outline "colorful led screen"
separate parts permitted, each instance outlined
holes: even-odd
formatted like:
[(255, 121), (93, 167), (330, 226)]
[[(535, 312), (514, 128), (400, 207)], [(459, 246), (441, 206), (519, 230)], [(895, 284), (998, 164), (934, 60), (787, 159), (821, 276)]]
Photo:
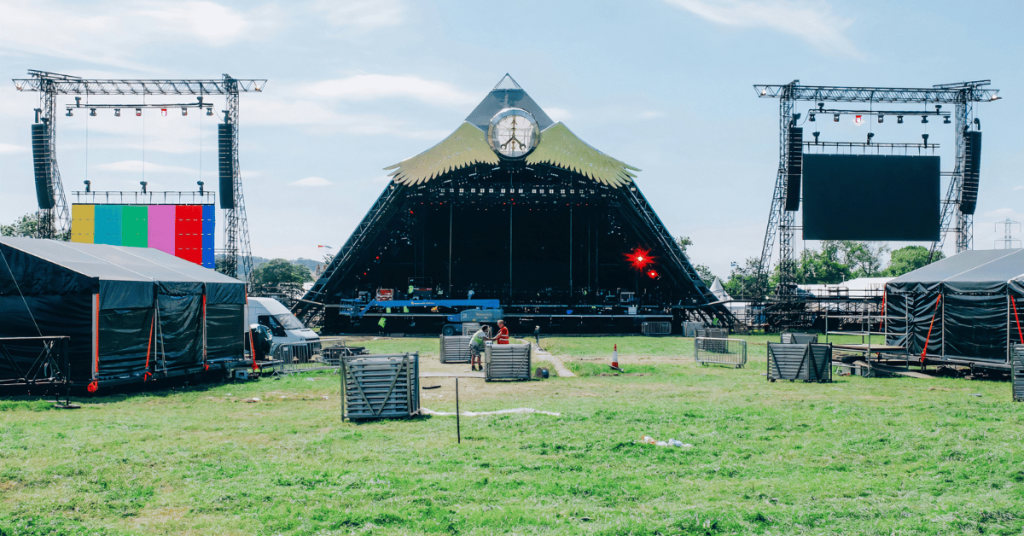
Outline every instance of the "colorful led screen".
[(215, 268), (214, 250), (215, 208), (214, 204), (200, 205), (107, 205), (73, 204), (71, 242), (103, 244), (122, 246), (155, 248), (210, 269)]

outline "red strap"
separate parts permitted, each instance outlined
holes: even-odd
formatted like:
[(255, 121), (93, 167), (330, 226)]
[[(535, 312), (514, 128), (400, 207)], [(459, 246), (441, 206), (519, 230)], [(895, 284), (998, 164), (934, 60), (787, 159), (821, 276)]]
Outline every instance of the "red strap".
[(203, 361), (207, 371), (209, 367), (206, 365), (207, 359), (207, 342), (206, 338), (207, 320), (207, 308), (206, 304), (207, 300), (207, 297), (204, 289), (203, 300), (203, 342), (202, 340), (203, 348)]
[(921, 356), (921, 362), (924, 362), (930, 337), (934, 323), (935, 317), (938, 311), (939, 303), (941, 297), (941, 293), (937, 298), (936, 303), (936, 307), (931, 320), (925, 344)]
[(1021, 341), (1021, 344), (1024, 344), (1024, 334), (1022, 331), (1020, 322), (1014, 297), (1011, 294), (1011, 300), (1013, 305), (1014, 313), (1016, 321), (1018, 328), (1019, 337)]
[(151, 325), (151, 329), (147, 345), (147, 352), (145, 368), (148, 369), (150, 360), (152, 344), (153, 335), (155, 324), (155, 319), (156, 317), (154, 313), (153, 323), (152, 321)]
[(886, 295), (884, 291), (883, 294), (883, 298), (881, 306), (881, 317), (879, 325), (879, 329), (882, 331), (885, 318), (885, 313)]

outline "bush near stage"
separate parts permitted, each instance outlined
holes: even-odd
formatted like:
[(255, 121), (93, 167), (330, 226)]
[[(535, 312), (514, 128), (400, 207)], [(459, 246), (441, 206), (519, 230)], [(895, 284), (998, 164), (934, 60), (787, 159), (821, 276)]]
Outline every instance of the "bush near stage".
[[(1024, 526), (1024, 449), (1020, 448), (1024, 405), (1011, 403), (1008, 383), (950, 380), (837, 378), (835, 384), (766, 383), (763, 338), (752, 339), (750, 364), (744, 370), (694, 365), (686, 338), (542, 338), (542, 343), (564, 361), (603, 366), (617, 341), (623, 368), (644, 366), (645, 376), (587, 376), (520, 383), (460, 380), (462, 410), (483, 411), (522, 407), (559, 412), (561, 416), (519, 414), (462, 418), (462, 445), (455, 444), (455, 418), (440, 417), (358, 424), (338, 421), (338, 377), (324, 372), (249, 383), (88, 399), (78, 411), (56, 411), (29, 399), (0, 400), (0, 534), (496, 534), (938, 534), (971, 533), (1020, 534)], [(421, 349), (425, 367), (436, 367), (436, 338), (358, 342), (375, 352)], [(423, 405), (435, 411), (454, 411), (453, 379), (424, 378)], [(693, 444), (692, 448), (669, 448), (640, 444), (641, 435)]]

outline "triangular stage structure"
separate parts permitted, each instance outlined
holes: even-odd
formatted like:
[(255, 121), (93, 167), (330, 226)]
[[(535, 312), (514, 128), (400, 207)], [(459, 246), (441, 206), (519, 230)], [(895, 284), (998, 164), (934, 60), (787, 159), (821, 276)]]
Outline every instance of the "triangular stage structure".
[(362, 332), (449, 332), (474, 309), (499, 309), (514, 333), (532, 333), (538, 325), (544, 332), (639, 332), (643, 322), (672, 322), (675, 331), (682, 321), (718, 320), (731, 326), (736, 321), (702, 280), (634, 181), (639, 170), (590, 146), (560, 122), (554, 122), (512, 77), (506, 74), (453, 133), (428, 150), (386, 168), (392, 179), (320, 278), (292, 310), (308, 325), (321, 325), (323, 333)]

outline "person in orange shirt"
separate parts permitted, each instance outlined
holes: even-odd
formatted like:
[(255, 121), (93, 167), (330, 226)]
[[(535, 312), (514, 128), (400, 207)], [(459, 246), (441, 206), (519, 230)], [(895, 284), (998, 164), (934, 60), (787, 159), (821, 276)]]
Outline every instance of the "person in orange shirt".
[(498, 344), (509, 344), (509, 332), (503, 320), (499, 319), (497, 323), (499, 330), (495, 337), (491, 340), (496, 340)]

